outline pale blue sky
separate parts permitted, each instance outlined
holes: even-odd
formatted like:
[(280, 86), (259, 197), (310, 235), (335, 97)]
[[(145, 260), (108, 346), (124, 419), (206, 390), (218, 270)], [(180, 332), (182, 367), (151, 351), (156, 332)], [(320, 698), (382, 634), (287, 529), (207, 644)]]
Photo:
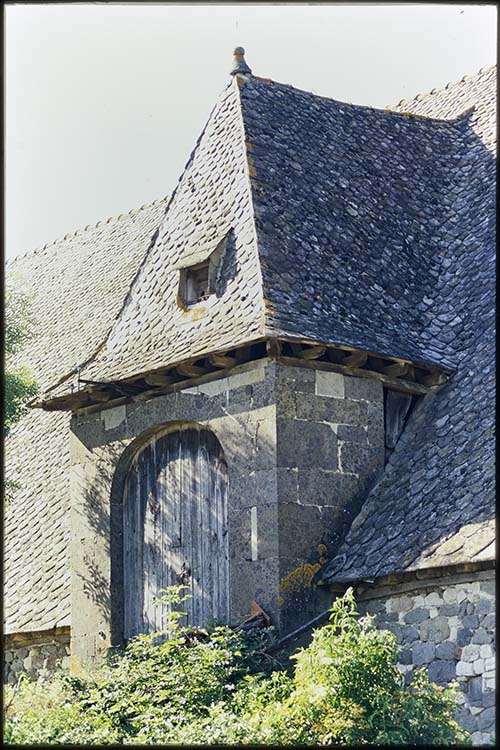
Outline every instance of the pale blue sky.
[(286, 4), (176, 5), (62, 4), (6, 6), (6, 257), (37, 248), (76, 229), (161, 198), (172, 191), (220, 91), (228, 84), (233, 46), (245, 46), (247, 60), (254, 73), (340, 100), (382, 107), (461, 78), (496, 61), (496, 6), (492, 4), (459, 5), (443, 4)]

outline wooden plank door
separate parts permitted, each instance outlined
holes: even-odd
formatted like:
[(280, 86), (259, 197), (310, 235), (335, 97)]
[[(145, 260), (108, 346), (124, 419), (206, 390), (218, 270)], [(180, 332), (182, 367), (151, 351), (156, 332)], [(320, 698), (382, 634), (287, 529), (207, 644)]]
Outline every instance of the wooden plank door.
[(153, 603), (162, 588), (183, 583), (193, 598), (182, 604), (182, 611), (188, 612), (187, 625), (203, 625), (213, 618), (228, 620), (229, 581), (227, 525), (227, 469), (221, 446), (214, 434), (205, 429), (189, 427), (155, 437), (135, 456), (126, 480), (123, 503), (125, 638), (162, 629), (166, 607)]

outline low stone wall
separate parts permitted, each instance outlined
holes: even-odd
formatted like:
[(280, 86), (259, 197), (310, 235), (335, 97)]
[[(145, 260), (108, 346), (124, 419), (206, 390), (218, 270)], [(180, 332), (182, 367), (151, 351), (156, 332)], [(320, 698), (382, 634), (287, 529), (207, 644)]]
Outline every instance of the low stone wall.
[(55, 631), (33, 634), (23, 634), (5, 635), (4, 640), (4, 683), (15, 684), (22, 673), (33, 679), (51, 676), (57, 668), (69, 669), (70, 663), (70, 628), (60, 628)]
[(368, 589), (358, 599), (361, 611), (373, 614), (377, 625), (394, 633), (401, 648), (400, 667), (409, 683), (413, 670), (417, 667), (423, 667), (427, 670), (430, 680), (439, 684), (446, 684), (452, 680), (458, 682), (461, 693), (457, 719), (461, 725), (471, 733), (474, 745), (494, 743), (495, 710), (495, 588), (493, 571), (484, 570), (476, 573), (461, 574), (435, 581), (416, 581), (393, 586), (393, 591), (386, 587)]

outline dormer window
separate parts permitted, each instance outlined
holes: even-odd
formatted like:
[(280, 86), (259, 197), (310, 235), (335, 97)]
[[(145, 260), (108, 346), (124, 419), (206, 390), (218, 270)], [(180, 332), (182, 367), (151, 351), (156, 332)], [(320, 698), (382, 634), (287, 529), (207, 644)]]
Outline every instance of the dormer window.
[(192, 254), (193, 261), (192, 265), (179, 266), (179, 272), (178, 303), (181, 308), (192, 307), (206, 300), (213, 295), (220, 296), (223, 291), (222, 265), (231, 232), (228, 232), (216, 245), (208, 257), (205, 249)]
[(195, 303), (200, 302), (207, 298), (212, 292), (209, 281), (209, 260), (190, 268), (185, 269), (184, 284), (184, 300), (186, 305), (191, 305)]

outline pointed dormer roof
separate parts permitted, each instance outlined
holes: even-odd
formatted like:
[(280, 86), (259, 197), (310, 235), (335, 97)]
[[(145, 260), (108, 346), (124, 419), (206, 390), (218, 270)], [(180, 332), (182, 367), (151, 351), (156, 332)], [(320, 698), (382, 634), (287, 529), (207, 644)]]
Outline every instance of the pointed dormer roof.
[[(452, 342), (429, 327), (430, 316), (422, 306), (424, 299), (432, 299), (446, 253), (446, 233), (457, 166), (466, 147), (467, 114), (452, 121), (413, 116), (340, 102), (251, 75), (241, 47), (236, 49), (231, 83), (221, 95), (170, 200), (157, 237), (142, 264), (105, 345), (89, 356), (81, 376), (88, 380), (121, 381), (193, 358), (266, 338), (309, 341), (349, 347), (418, 364), (453, 369), (455, 360)], [(181, 269), (205, 259), (230, 236), (220, 271), (226, 280), (223, 288), (195, 312), (179, 305), (179, 278)], [(46, 396), (59, 398), (77, 381), (74, 373), (61, 374), (65, 382)]]

